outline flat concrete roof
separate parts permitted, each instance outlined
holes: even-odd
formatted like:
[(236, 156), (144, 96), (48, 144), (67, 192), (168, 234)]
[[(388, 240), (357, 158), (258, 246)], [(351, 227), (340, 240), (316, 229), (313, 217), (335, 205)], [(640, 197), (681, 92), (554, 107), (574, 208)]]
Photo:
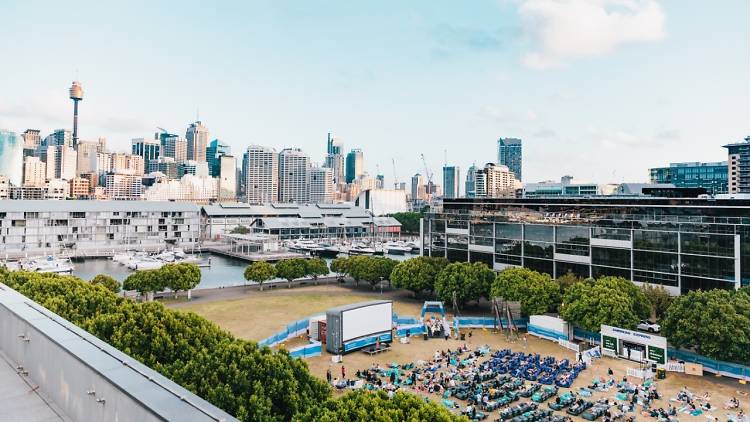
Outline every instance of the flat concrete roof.
[(0, 420), (5, 421), (44, 422), (70, 421), (71, 419), (52, 403), (39, 389), (35, 389), (33, 384), (28, 384), (22, 375), (18, 374), (15, 368), (0, 352)]

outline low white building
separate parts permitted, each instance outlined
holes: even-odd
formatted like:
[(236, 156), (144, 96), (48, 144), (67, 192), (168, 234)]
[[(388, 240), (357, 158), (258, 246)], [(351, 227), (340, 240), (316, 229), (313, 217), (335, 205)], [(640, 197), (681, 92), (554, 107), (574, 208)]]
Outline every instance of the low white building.
[(369, 189), (359, 193), (355, 201), (355, 205), (368, 211), (376, 216), (380, 216), (409, 211), (409, 207), (405, 190), (389, 189)]
[(42, 200), (1, 200), (0, 208), (0, 254), (21, 256), (27, 253), (45, 253), (49, 254), (72, 253), (99, 250), (116, 250), (163, 246), (169, 244), (191, 246), (198, 240), (200, 233), (200, 209), (197, 205), (186, 203), (140, 201), (101, 201), (79, 200), (58, 201)]

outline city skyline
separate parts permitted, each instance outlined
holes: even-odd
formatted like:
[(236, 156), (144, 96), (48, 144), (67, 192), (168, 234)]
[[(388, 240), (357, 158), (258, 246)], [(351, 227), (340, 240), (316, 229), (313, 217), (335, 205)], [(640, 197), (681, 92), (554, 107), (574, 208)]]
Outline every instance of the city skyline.
[[(449, 151), (449, 164), (465, 168), (492, 155), (499, 137), (516, 137), (524, 140), (524, 181), (556, 180), (565, 174), (600, 183), (648, 180), (648, 169), (670, 162), (725, 160), (723, 145), (741, 140), (748, 133), (742, 101), (750, 92), (742, 74), (750, 59), (734, 50), (732, 41), (749, 36), (740, 11), (750, 6), (742, 1), (720, 11), (701, 2), (611, 1), (570, 1), (564, 11), (554, 3), (539, 0), (482, 2), (469, 10), (447, 4), (430, 9), (416, 5), (353, 7), (340, 2), (325, 6), (303, 4), (232, 4), (219, 11), (164, 4), (111, 8), (92, 3), (76, 10), (62, 4), (9, 2), (0, 7), (8, 23), (3, 54), (17, 64), (7, 69), (8, 86), (0, 103), (0, 127), (20, 133), (31, 127), (44, 133), (60, 128), (72, 129), (72, 105), (66, 91), (73, 79), (80, 79), (87, 96), (80, 106), (79, 128), (81, 141), (107, 137), (112, 150), (128, 151), (132, 138), (149, 138), (159, 125), (181, 135), (198, 118), (210, 128), (211, 139), (219, 138), (239, 152), (252, 144), (302, 148), (316, 164), (324, 162), (326, 133), (333, 132), (350, 149), (361, 148), (365, 155), (365, 170), (374, 176), (378, 165), (390, 186), (393, 179), (390, 162), (395, 157), (400, 182), (423, 170), (420, 154), (424, 152), (432, 174), (440, 174), (443, 150)], [(592, 27), (575, 36), (568, 14), (591, 17)], [(131, 18), (143, 29), (136, 34), (103, 30)], [(69, 20), (80, 17), (88, 24), (73, 32), (60, 30)], [(163, 19), (184, 23), (191, 31), (170, 32)], [(54, 62), (55, 66), (38, 66), (38, 57)], [(229, 30), (218, 32), (209, 29), (219, 22)], [(603, 157), (617, 157), (616, 165)]]

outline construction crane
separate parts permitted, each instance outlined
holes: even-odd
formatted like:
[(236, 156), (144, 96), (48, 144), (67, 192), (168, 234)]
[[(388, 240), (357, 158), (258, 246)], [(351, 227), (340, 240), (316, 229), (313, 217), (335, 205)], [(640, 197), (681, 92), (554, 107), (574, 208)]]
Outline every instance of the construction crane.
[(425, 170), (425, 176), (426, 176), (428, 180), (428, 184), (432, 185), (432, 179), (433, 175), (429, 170), (424, 154), (422, 152), (421, 157)]

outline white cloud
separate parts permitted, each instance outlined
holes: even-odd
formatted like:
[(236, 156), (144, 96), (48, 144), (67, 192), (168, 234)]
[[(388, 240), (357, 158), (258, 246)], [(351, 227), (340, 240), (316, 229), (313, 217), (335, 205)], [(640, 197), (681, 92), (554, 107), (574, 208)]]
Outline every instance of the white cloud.
[(622, 44), (628, 43), (658, 41), (665, 37), (665, 16), (659, 3), (655, 0), (520, 0), (519, 10), (525, 32), (534, 42), (535, 50), (526, 54), (522, 60), (525, 65), (532, 68), (541, 69), (563, 66), (573, 59), (609, 53)]

